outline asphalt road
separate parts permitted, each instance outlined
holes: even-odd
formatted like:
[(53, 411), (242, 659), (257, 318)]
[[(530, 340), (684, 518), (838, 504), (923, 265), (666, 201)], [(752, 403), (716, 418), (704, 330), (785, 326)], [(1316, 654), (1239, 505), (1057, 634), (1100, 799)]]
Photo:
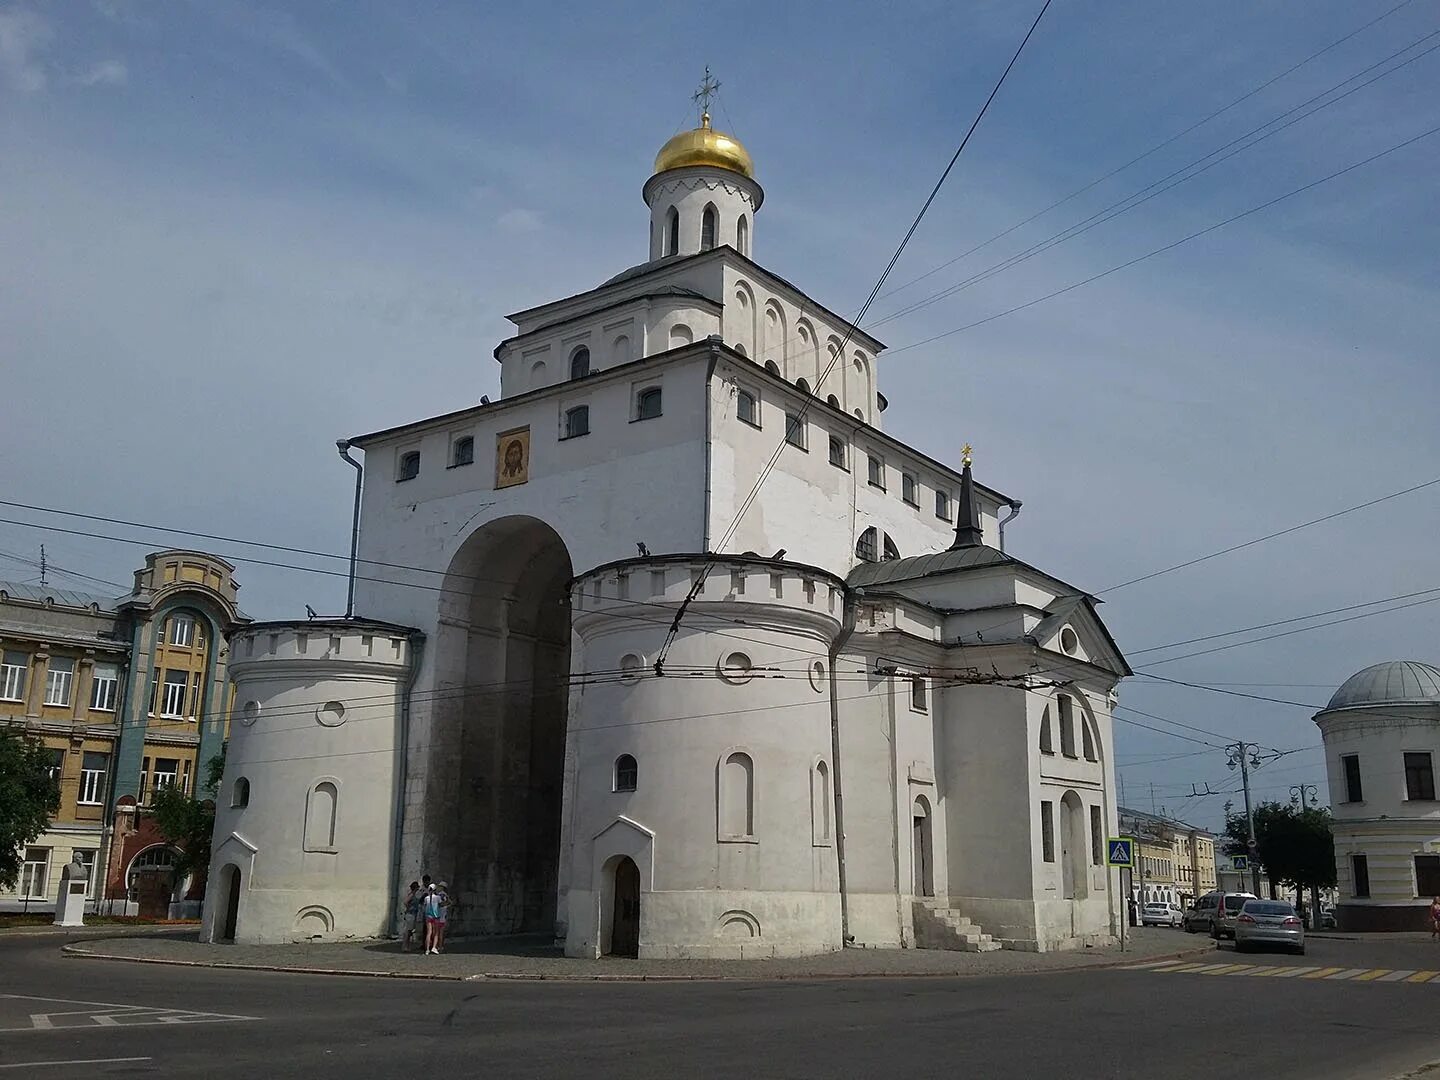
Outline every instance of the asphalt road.
[[(1098, 970), (1008, 977), (850, 980), (825, 982), (604, 984), (444, 982), (232, 972), (61, 958), (56, 938), (0, 938), (0, 1077), (199, 1076), (220, 1078), (305, 1077), (745, 1078), (942, 1077), (1162, 1077), (1371, 1078), (1395, 1076), (1440, 1056), (1440, 978), (1426, 983), (1284, 979), (1143, 970)], [(1306, 958), (1219, 954), (1213, 960), (1279, 966), (1417, 969), (1440, 968), (1440, 944), (1314, 941)]]

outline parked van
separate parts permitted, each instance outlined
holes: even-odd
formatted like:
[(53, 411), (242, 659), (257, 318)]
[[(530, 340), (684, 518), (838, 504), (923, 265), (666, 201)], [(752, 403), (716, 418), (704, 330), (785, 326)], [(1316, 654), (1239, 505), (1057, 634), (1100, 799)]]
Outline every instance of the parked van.
[(1201, 932), (1212, 933), (1214, 928), (1214, 919), (1222, 893), (1215, 891), (1201, 895), (1186, 911), (1183, 921), (1184, 930), (1189, 933)]
[(1250, 900), (1259, 899), (1252, 893), (1226, 893), (1220, 895), (1212, 923), (1211, 936), (1217, 940), (1223, 937), (1235, 940), (1236, 919), (1245, 903)]

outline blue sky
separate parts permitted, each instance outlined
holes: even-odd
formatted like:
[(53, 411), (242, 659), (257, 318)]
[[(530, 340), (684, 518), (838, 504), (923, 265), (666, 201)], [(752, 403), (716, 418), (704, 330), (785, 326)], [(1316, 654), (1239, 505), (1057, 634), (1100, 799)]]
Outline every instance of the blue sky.
[[(756, 257), (834, 309), (854, 313), (1034, 13), (1014, 3), (501, 5), (0, 0), (0, 453), (10, 499), (333, 551), (346, 550), (350, 472), (334, 455), (333, 438), (455, 408), (498, 388), (492, 346), (509, 331), (503, 313), (583, 289), (644, 257), (648, 221), (639, 191), (658, 145), (692, 118), (688, 97), (707, 62), (724, 83), (715, 121), (747, 142), (768, 195), (754, 239)], [(1026, 502), (1010, 534), (1013, 552), (1092, 590), (1440, 475), (1438, 135), (1105, 280), (930, 344), (905, 348), (1103, 271), (1440, 125), (1440, 53), (1424, 56), (1133, 210), (978, 284), (875, 329), (897, 352), (880, 366), (888, 430), (941, 458), (973, 442), (979, 476)], [(1388, 10), (1395, 4), (1219, 2), (1204, 6), (1056, 1), (921, 229), (889, 287), (903, 285), (1129, 160)], [(1440, 487), (1108, 595), (1102, 614), (1128, 650), (1440, 585)], [(1415, 0), (1217, 118), (1023, 228), (876, 304), (878, 318), (1030, 247), (1417, 41), (1392, 66), (1440, 43), (1436, 4)], [(1318, 703), (1352, 670), (1392, 656), (1440, 661), (1440, 603), (1155, 667), (1156, 674)], [(1224, 736), (1305, 750), (1259, 771), (1261, 798), (1325, 779), (1308, 711), (1135, 679), (1123, 686), (1123, 703)], [(1203, 745), (1117, 724), (1126, 797), (1213, 825), (1223, 799), (1184, 799), (1192, 781), (1232, 786), (1221, 755)], [(41, 540), (59, 565), (124, 583), (143, 549), (0, 524), (0, 576), (27, 579)], [(242, 565), (245, 603), (262, 618), (343, 606), (343, 580)]]

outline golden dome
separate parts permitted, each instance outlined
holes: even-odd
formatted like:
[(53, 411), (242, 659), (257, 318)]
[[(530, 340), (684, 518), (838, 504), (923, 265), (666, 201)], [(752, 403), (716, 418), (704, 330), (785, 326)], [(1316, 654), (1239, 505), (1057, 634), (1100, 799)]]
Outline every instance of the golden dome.
[(661, 149), (657, 155), (654, 168), (657, 174), (674, 169), (691, 166), (706, 166), (722, 168), (753, 179), (753, 165), (750, 155), (739, 141), (711, 127), (709, 113), (704, 113), (698, 128), (675, 135)]

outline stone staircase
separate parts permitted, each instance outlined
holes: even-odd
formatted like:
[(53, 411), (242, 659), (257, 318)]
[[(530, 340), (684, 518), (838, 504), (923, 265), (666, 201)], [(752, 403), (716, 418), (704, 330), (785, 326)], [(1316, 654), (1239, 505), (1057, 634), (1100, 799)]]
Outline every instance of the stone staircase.
[(913, 919), (916, 947), (923, 949), (938, 949), (969, 952), (986, 952), (1000, 950), (1003, 946), (965, 916), (933, 899), (915, 901), (913, 905)]

